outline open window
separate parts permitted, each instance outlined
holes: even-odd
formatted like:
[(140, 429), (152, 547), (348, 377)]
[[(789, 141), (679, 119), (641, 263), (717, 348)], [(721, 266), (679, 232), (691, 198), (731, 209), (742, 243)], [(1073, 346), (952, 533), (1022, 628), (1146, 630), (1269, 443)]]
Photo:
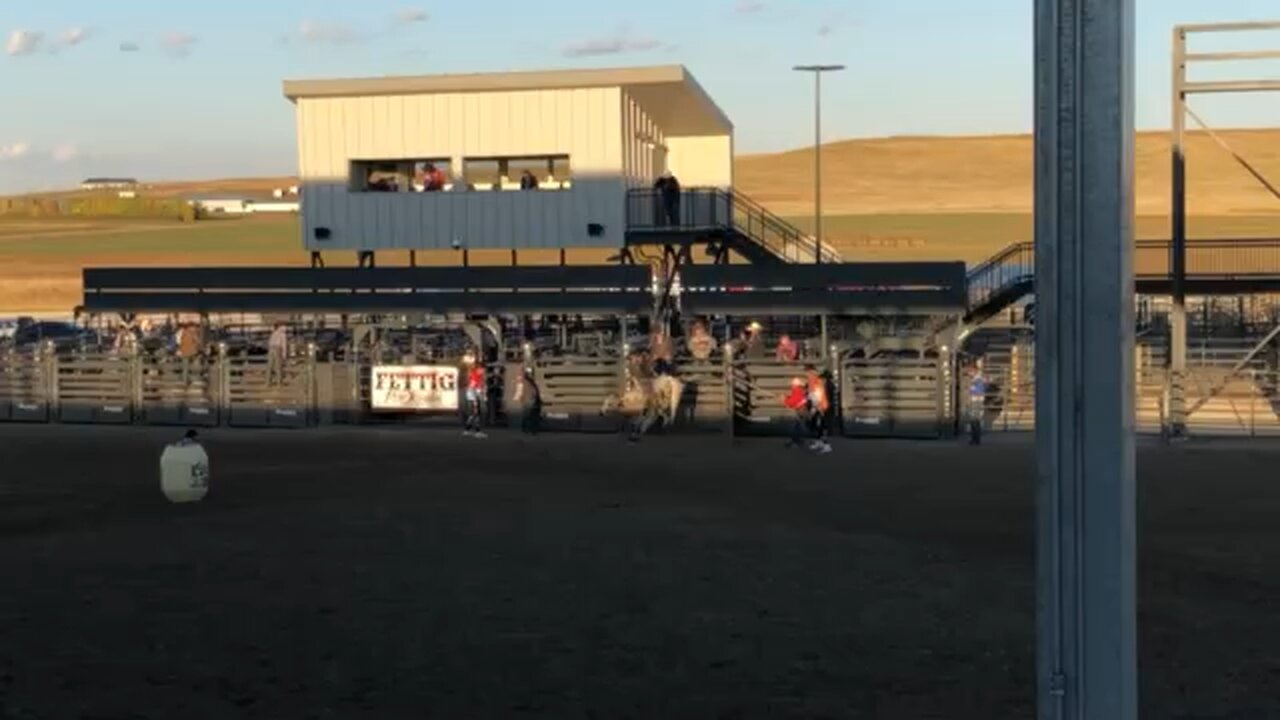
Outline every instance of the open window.
[(570, 164), (568, 155), (545, 156), (481, 157), (464, 159), (463, 174), (468, 183), (478, 190), (505, 191), (536, 190), (560, 190), (570, 188)]
[(357, 160), (351, 162), (349, 188), (353, 192), (428, 192), (448, 189), (452, 176), (450, 159), (430, 158), (425, 159), (375, 160)]

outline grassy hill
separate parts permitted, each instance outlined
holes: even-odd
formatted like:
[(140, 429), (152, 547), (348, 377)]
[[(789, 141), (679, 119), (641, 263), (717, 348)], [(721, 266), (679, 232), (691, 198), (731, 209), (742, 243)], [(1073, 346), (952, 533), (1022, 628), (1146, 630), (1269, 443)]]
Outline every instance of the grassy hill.
[[(967, 137), (905, 137), (837, 142), (824, 146), (824, 213), (832, 215), (942, 213), (1030, 213), (1032, 206), (1033, 156), (1030, 135)], [(1261, 186), (1205, 133), (1194, 133), (1188, 147), (1190, 212), (1203, 215), (1248, 215), (1280, 213), (1280, 201)], [(782, 153), (741, 156), (736, 163), (736, 185), (781, 215), (805, 216), (813, 211), (813, 151), (809, 148)], [(1168, 215), (1170, 200), (1170, 144), (1167, 132), (1139, 133), (1135, 164), (1138, 215)], [(1280, 130), (1236, 130), (1219, 133), (1232, 147), (1276, 183), (1280, 183)]]
[[(849, 260), (983, 260), (1010, 243), (1032, 238), (1032, 142), (1026, 135), (981, 137), (904, 137), (831, 143), (824, 148), (826, 239)], [(77, 218), (59, 218), (0, 217), (0, 315), (21, 310), (64, 310), (79, 302), (81, 269), (88, 266), (305, 264), (296, 217), (268, 217), (181, 225), (172, 221)], [(1280, 236), (1280, 202), (1259, 185), (1205, 134), (1192, 135), (1189, 149), (1191, 237)], [(812, 213), (812, 150), (808, 149), (782, 153), (741, 156), (736, 163), (738, 187), (806, 230)], [(1167, 133), (1143, 133), (1138, 139), (1135, 165), (1139, 237), (1168, 237), (1169, 153)], [(203, 181), (148, 183), (145, 193), (164, 197), (185, 194), (259, 195), (297, 183), (290, 177)], [(1227, 142), (1276, 182), (1280, 182), (1280, 131), (1241, 130), (1222, 133)], [(420, 253), (419, 263), (457, 264), (456, 253)], [(584, 251), (570, 254), (570, 262), (603, 262), (604, 254)], [(508, 262), (509, 254), (500, 251), (491, 258), (477, 252), (471, 259), (477, 264)], [(392, 266), (406, 261), (394, 252), (382, 261)], [(534, 262), (556, 262), (556, 253), (548, 253)], [(328, 261), (340, 265), (353, 259), (343, 254)]]

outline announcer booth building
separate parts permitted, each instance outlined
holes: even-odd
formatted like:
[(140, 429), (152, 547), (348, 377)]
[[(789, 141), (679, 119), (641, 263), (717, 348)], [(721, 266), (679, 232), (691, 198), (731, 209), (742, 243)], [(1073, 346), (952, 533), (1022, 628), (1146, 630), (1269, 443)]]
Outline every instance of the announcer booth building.
[(733, 185), (733, 125), (683, 66), (297, 81), (284, 82), (284, 95), (296, 105), (304, 243), (310, 252), (353, 251), (370, 260), (378, 250), (623, 248), (628, 242), (628, 200), (669, 170), (685, 187), (727, 193)]

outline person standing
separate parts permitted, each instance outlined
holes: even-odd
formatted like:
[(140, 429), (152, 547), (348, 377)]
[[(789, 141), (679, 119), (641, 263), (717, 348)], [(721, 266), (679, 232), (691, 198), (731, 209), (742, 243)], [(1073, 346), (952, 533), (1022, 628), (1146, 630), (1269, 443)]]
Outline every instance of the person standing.
[(485, 371), (482, 364), (477, 360), (471, 359), (466, 375), (465, 400), (466, 405), (464, 425), (464, 435), (481, 439), (488, 437), (482, 429), (482, 419), (483, 405), (486, 395), (486, 380)]
[(196, 367), (198, 372), (202, 372), (201, 359), (203, 351), (203, 339), (200, 327), (193, 323), (187, 323), (178, 327), (178, 353), (181, 363), (182, 380), (184, 385), (191, 385), (191, 368)]
[(268, 340), (267, 367), (267, 375), (268, 385), (284, 385), (286, 378), (286, 368), (288, 353), (288, 339), (287, 330), (284, 324), (277, 322)]
[(680, 226), (681, 186), (676, 177), (668, 171), (664, 176), (664, 182), (661, 188), (662, 202), (669, 226)]
[(984, 425), (987, 387), (987, 381), (983, 373), (981, 360), (977, 360), (973, 366), (969, 377), (966, 400), (966, 415), (970, 446), (976, 446), (981, 445)]
[(521, 429), (524, 434), (537, 435), (540, 429), (542, 410), (542, 396), (532, 367), (525, 367), (522, 371), (521, 377), (515, 393), (514, 399), (522, 408)]
[(808, 398), (814, 439), (809, 448), (820, 454), (827, 454), (833, 451), (828, 439), (827, 424), (827, 417), (830, 407), (826, 378), (821, 375), (813, 365), (807, 365), (806, 369)]

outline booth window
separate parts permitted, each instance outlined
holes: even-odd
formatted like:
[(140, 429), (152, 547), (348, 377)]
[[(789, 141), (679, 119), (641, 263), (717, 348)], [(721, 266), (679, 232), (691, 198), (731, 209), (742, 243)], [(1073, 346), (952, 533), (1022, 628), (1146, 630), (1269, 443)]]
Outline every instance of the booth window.
[(446, 190), (452, 178), (451, 162), (448, 158), (380, 160), (357, 160), (350, 163), (349, 189), (353, 192), (417, 192)]
[(477, 190), (514, 191), (525, 190), (559, 190), (570, 188), (570, 164), (568, 155), (551, 156), (530, 156), (466, 158), (464, 162), (463, 174), (468, 183)]

